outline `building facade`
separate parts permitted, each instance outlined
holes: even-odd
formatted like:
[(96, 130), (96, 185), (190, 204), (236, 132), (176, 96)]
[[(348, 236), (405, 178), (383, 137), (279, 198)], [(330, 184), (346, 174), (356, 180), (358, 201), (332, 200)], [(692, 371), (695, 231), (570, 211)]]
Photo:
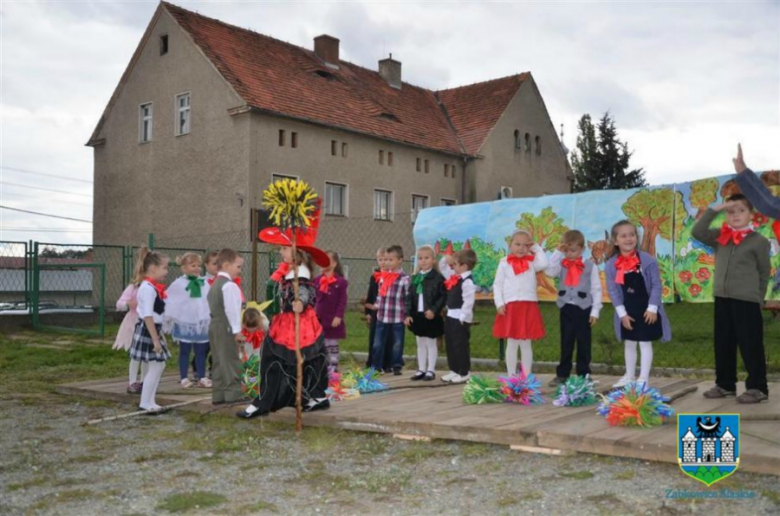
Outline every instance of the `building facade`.
[(150, 232), (160, 240), (206, 248), (249, 243), (250, 210), (261, 207), (263, 190), (275, 177), (294, 177), (308, 181), (323, 198), (325, 213), (319, 243), (353, 257), (372, 256), (376, 247), (393, 243), (412, 246), (412, 225), (416, 212), (430, 206), (489, 201), (505, 196), (523, 197), (570, 192), (571, 170), (540, 93), (530, 72), (439, 92), (402, 82), (402, 64), (390, 56), (373, 71), (339, 59), (339, 40), (327, 35), (317, 37), (311, 51), (161, 2), (87, 145), (94, 147), (94, 243), (107, 244), (143, 243)]

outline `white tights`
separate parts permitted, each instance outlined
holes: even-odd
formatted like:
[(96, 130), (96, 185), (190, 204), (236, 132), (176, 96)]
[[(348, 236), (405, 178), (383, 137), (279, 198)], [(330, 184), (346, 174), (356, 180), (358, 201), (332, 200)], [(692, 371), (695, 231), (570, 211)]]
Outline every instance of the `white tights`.
[(155, 398), (157, 389), (166, 364), (160, 361), (152, 361), (148, 363), (148, 369), (143, 381), (143, 386), (141, 394), (140, 408), (147, 410), (152, 410), (160, 408), (160, 406), (156, 404)]
[(417, 346), (418, 370), (422, 372), (434, 372), (436, 367), (438, 351), (437, 348), (437, 343), (435, 338), (417, 336), (416, 338)]
[[(641, 353), (640, 372), (639, 379), (646, 381), (649, 377), (652, 364), (653, 354), (652, 342), (638, 342)], [(626, 376), (632, 379), (635, 377), (637, 357), (637, 341), (625, 340), (625, 350)]]
[(138, 377), (139, 365), (141, 372), (141, 383), (143, 380), (146, 375), (148, 367), (148, 362), (141, 362), (137, 360), (131, 359), (129, 369), (129, 385), (138, 382)]
[(511, 338), (507, 340), (507, 346), (505, 356), (508, 375), (514, 375), (517, 371), (517, 363), (518, 347), (520, 348), (521, 356), (521, 363), (522, 370), (526, 377), (531, 373), (533, 358), (532, 344), (530, 340), (525, 339), (521, 340)]

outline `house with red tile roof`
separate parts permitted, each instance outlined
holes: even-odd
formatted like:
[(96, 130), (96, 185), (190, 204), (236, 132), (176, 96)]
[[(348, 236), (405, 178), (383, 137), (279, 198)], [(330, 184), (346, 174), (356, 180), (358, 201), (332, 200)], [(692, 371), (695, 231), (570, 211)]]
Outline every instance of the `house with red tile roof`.
[(161, 2), (86, 145), (94, 148), (94, 242), (101, 244), (143, 242), (153, 232), (159, 241), (184, 241), (189, 237), (201, 247), (227, 246), (225, 234), (243, 234), (248, 242), (250, 211), (261, 207), (263, 189), (276, 177), (295, 177), (308, 181), (323, 198), (325, 215), (319, 243), (353, 256), (372, 255), (377, 246), (398, 242), (396, 235), (407, 235), (410, 244), (413, 218), (420, 209), (432, 206), (489, 201), (503, 196), (526, 197), (570, 192), (572, 170), (531, 72), (437, 92), (402, 81), (402, 63), (391, 56), (380, 61), (374, 70), (340, 59), (340, 40), (326, 34), (315, 38), (311, 50)]

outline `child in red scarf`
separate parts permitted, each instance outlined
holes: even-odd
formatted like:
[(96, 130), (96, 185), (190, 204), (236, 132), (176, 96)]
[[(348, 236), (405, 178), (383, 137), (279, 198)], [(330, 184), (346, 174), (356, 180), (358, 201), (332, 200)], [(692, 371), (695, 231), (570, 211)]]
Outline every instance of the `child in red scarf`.
[(653, 353), (652, 341), (660, 339), (665, 342), (671, 340), (671, 327), (662, 307), (662, 291), (663, 287), (657, 260), (647, 253), (637, 249), (638, 237), (637, 227), (626, 219), (613, 225), (611, 233), (612, 248), (605, 268), (608, 292), (615, 308), (614, 326), (617, 338), (624, 341), (626, 373), (613, 387), (623, 387), (634, 382), (637, 357), (637, 343), (641, 351), (640, 375), (636, 382), (638, 390), (647, 386), (652, 363)]
[(337, 372), (339, 360), (339, 340), (346, 339), (346, 328), (344, 319), (347, 304), (348, 282), (344, 276), (339, 254), (333, 251), (327, 251), (330, 261), (329, 265), (321, 269), (322, 274), (314, 278), (314, 284), (316, 288), (316, 296), (315, 311), (322, 326), (325, 339), (325, 345), (329, 355), (329, 372)]
[[(767, 290), (770, 274), (770, 245), (768, 240), (753, 229), (752, 224), (753, 206), (743, 194), (730, 196), (726, 203), (708, 209), (697, 222), (692, 231), (692, 237), (716, 249), (715, 254), (714, 304), (716, 385), (704, 393), (704, 397), (717, 399), (736, 395), (737, 368), (736, 351), (738, 347), (748, 373), (745, 392), (736, 399), (740, 403), (757, 403), (768, 399), (768, 390), (761, 309)], [(718, 213), (726, 209), (726, 220), (720, 228), (709, 228)]]
[(510, 239), (508, 256), (500, 260), (496, 273), (493, 286), (494, 301), (497, 309), (493, 330), (493, 337), (507, 340), (505, 358), (508, 375), (517, 374), (517, 355), (520, 348), (522, 372), (527, 376), (531, 373), (533, 359), (532, 340), (538, 340), (544, 337), (545, 329), (538, 303), (537, 284), (536, 274), (545, 270), (549, 262), (545, 252), (538, 244), (534, 243), (531, 234), (524, 230), (516, 230)]
[(576, 370), (578, 375), (583, 376), (590, 374), (591, 346), (591, 328), (597, 323), (602, 304), (602, 288), (598, 267), (591, 260), (583, 261), (582, 254), (585, 248), (585, 237), (580, 231), (570, 230), (563, 235), (562, 242), (558, 249), (552, 256), (546, 275), (559, 278), (557, 306), (560, 310), (561, 344), (561, 358), (556, 371), (556, 377), (548, 384), (553, 387), (565, 382), (570, 377), (575, 343), (577, 348)]

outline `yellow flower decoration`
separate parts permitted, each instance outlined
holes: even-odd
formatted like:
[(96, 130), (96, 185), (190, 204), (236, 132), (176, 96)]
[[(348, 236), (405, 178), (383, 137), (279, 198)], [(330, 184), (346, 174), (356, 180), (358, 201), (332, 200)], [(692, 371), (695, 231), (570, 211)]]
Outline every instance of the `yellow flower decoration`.
[(308, 228), (311, 224), (312, 216), (316, 208), (317, 195), (309, 185), (302, 181), (291, 179), (284, 179), (273, 182), (263, 193), (263, 206), (271, 211), (270, 218), (276, 226), (284, 230), (291, 228)]

